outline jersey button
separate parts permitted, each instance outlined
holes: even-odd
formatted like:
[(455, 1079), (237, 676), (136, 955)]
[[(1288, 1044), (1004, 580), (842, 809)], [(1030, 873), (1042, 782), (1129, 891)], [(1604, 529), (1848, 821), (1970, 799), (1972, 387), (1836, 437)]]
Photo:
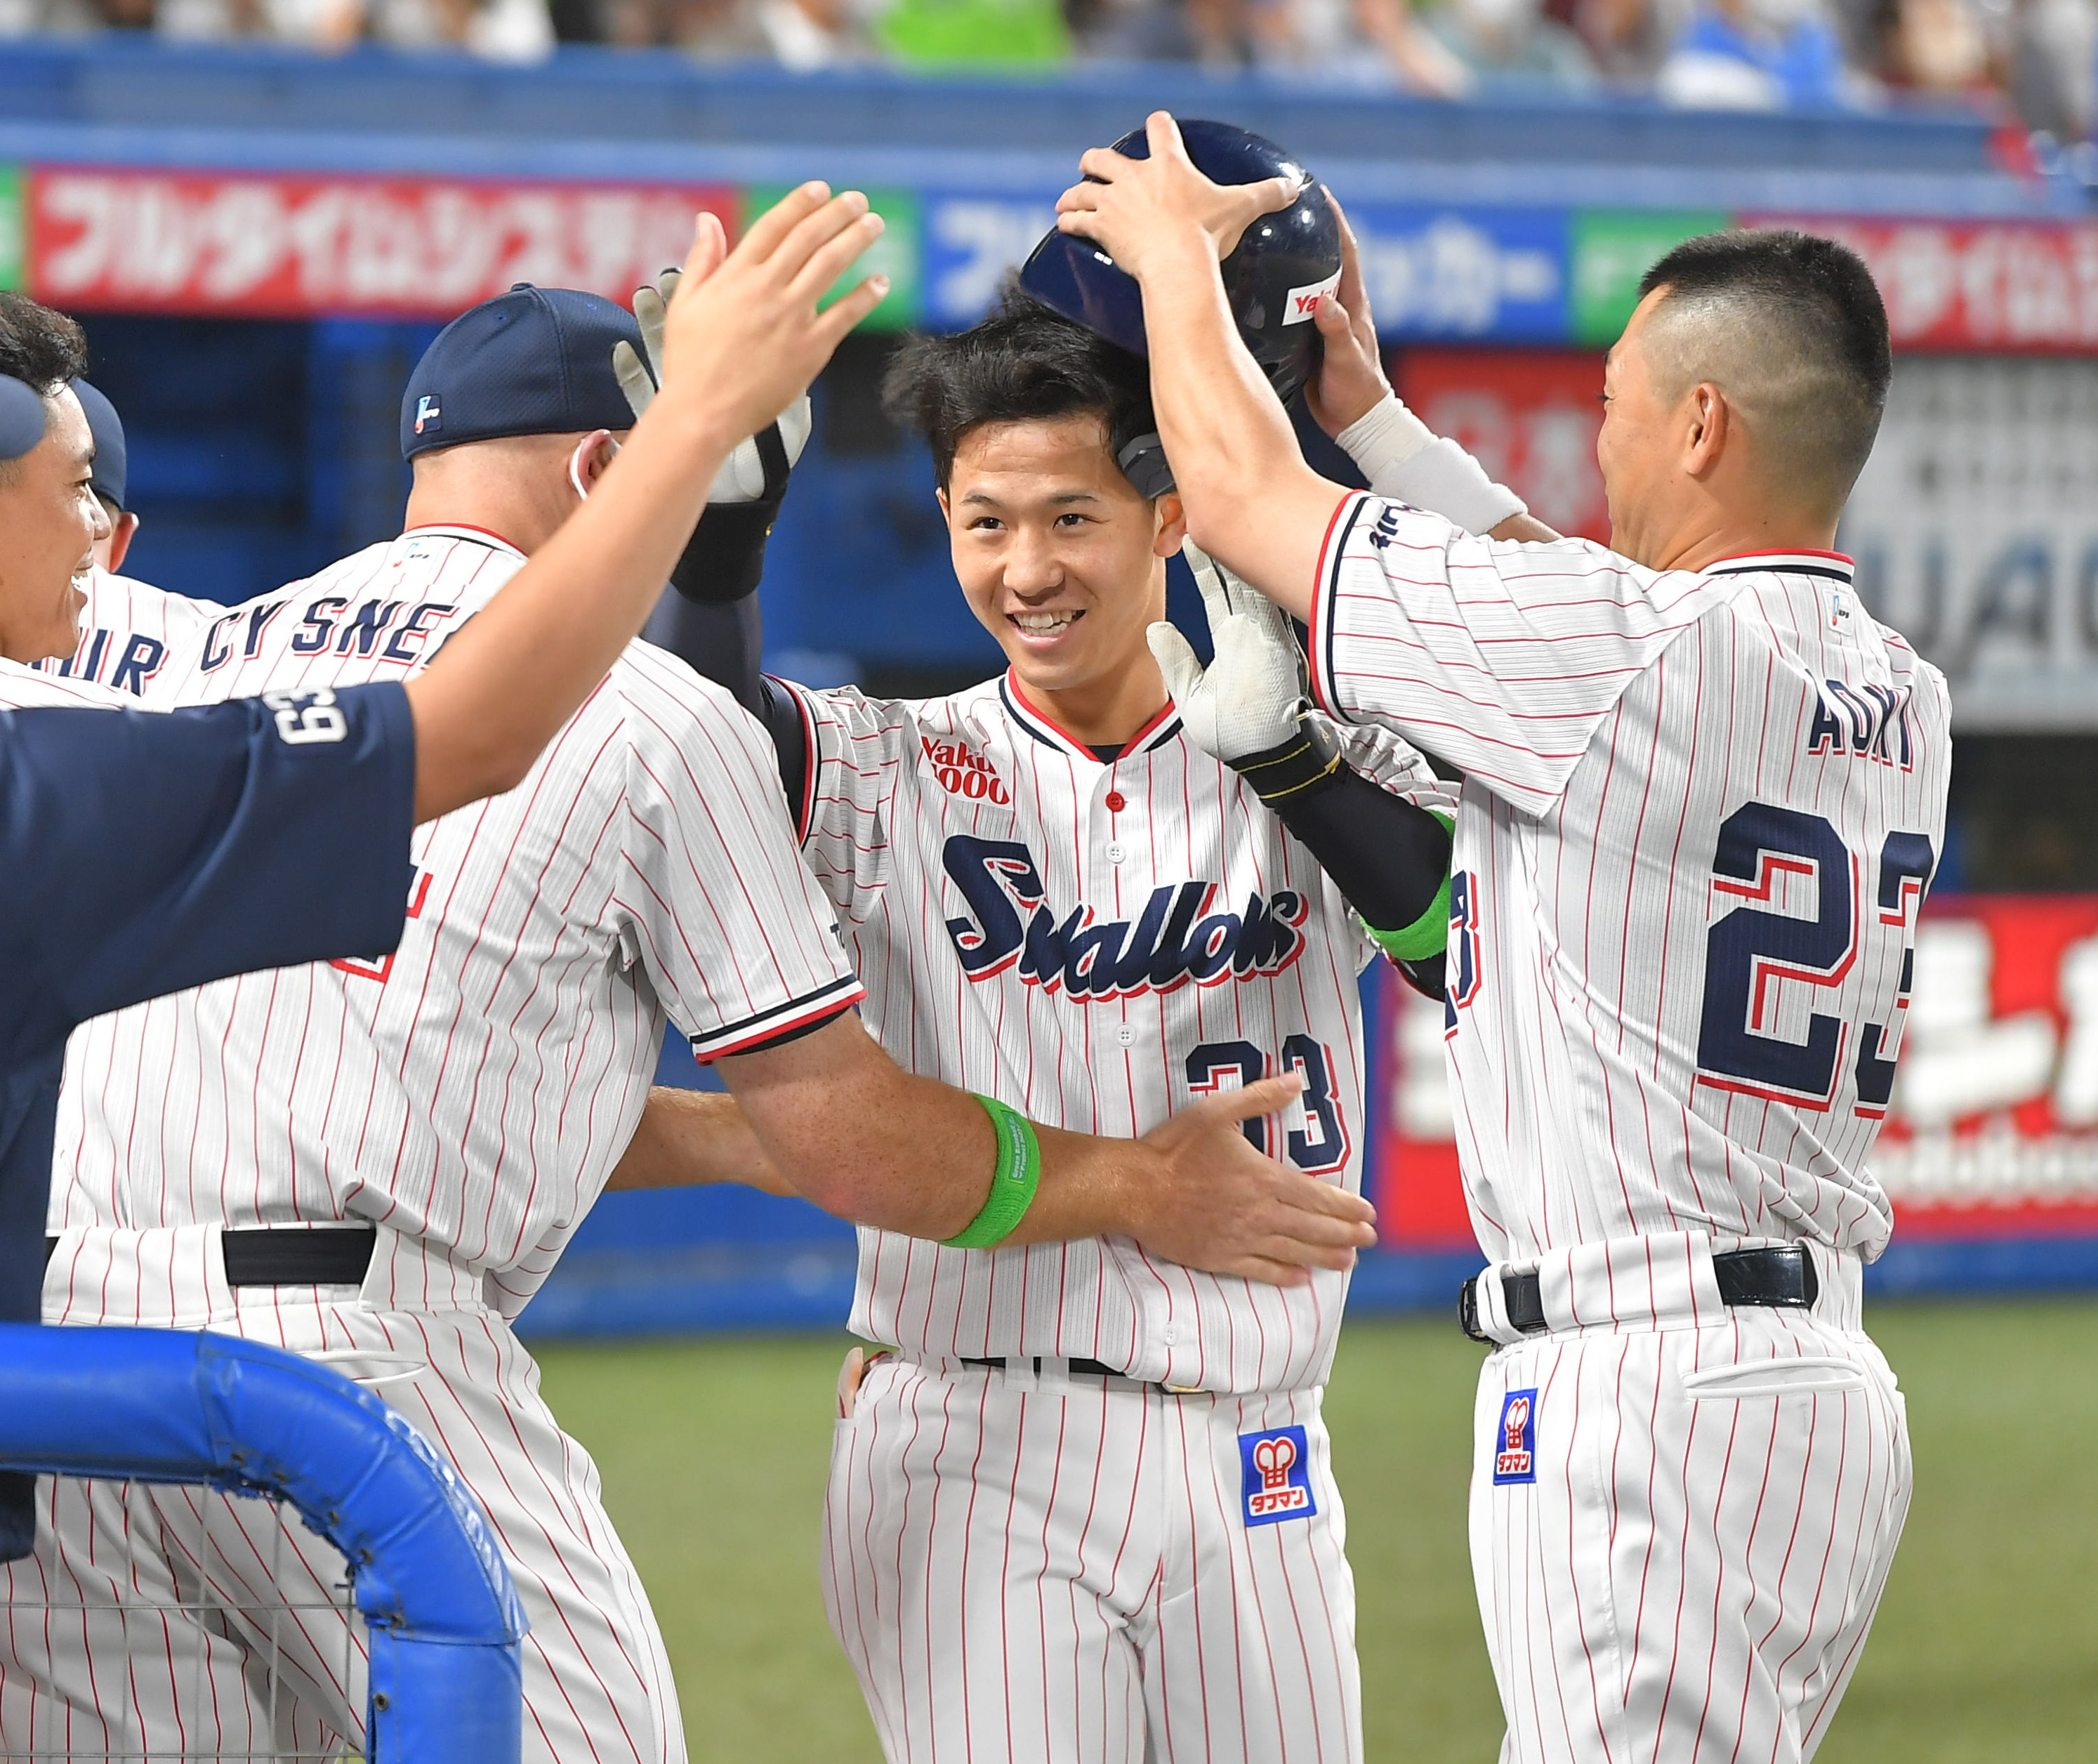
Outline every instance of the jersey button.
[(1119, 865), (1124, 862), (1127, 855), (1126, 848), (1119, 842), (1112, 842), (1105, 849), (1105, 856), (1110, 864)]
[(1110, 813), (1118, 813), (1126, 807), (1126, 798), (1119, 790), (1110, 790), (1104, 798), (1104, 805)]
[(1118, 1046), (1126, 1048), (1134, 1046), (1136, 1038), (1136, 1033), (1133, 1025), (1125, 1022), (1117, 1025), (1114, 1032), (1114, 1038)]

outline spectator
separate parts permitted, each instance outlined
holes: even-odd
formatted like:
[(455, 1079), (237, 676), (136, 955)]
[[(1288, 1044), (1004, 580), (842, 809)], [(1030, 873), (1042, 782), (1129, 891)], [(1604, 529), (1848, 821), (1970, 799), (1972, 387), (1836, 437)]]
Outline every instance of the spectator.
[(876, 49), (852, 0), (755, 0), (755, 15), (758, 29), (775, 60), (797, 72), (878, 59)]
[(1885, 0), (1881, 10), (1876, 72), (1890, 89), (1926, 95), (1995, 96), (1990, 78), (1990, 52), (1978, 18), (1965, 0)]
[(1850, 101), (1850, 90), (1837, 37), (1815, 0), (1701, 0), (1699, 10), (1674, 46), (1658, 72), (1657, 90), (1663, 101), (1688, 108), (1760, 110), (1840, 105)]
[(1651, 88), (1670, 43), (1681, 31), (1688, 9), (1681, 0), (1546, 0), (1545, 15), (1571, 29), (1580, 39), (1602, 78), (1618, 88)]
[(1456, 97), (1469, 89), (1470, 81), (1462, 65), (1422, 28), (1407, 0), (1259, 0), (1246, 15), (1250, 59), (1262, 65), (1302, 70), (1339, 84), (1369, 82), (1434, 97)]
[(1541, 0), (1446, 0), (1426, 18), (1426, 29), (1476, 81), (1513, 81), (1549, 84), (1574, 91), (1593, 87), (1596, 81), (1596, 68), (1581, 39), (1565, 25), (1544, 15)]
[(2005, 85), (2020, 115), (2029, 126), (2066, 141), (2089, 138), (2098, 123), (2098, 0), (2012, 0), (2008, 44), (2002, 57)]

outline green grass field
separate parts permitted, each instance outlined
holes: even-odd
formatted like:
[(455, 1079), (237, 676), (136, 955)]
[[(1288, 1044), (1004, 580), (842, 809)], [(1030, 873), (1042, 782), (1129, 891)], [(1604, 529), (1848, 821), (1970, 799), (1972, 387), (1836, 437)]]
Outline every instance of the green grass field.
[[(1833, 1764), (2068, 1764), (2098, 1753), (2098, 1301), (1878, 1308), (1872, 1323), (1908, 1391), (1918, 1487), (1903, 1549), (1865, 1661), (1819, 1757)], [(839, 1341), (800, 1339), (550, 1348), (542, 1355), (552, 1406), (601, 1464), (608, 1501), (649, 1586), (675, 1664), (694, 1759), (753, 1764), (878, 1764), (879, 1753), (849, 1670), (831, 1639), (820, 1608), (814, 1567)], [(1358, 1589), (1367, 1749), (1372, 1764), (1483, 1764), (1494, 1756), (1500, 1727), (1469, 1585), (1463, 1529), (1467, 1420), (1479, 1352), (1439, 1321), (1354, 1323), (1345, 1336), (1328, 1406)]]

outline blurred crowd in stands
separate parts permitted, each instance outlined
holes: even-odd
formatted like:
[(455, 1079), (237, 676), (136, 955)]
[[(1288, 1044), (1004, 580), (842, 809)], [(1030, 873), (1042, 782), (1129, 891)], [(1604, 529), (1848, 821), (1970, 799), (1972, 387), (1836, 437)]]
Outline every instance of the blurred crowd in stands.
[(1476, 94), (1645, 92), (1683, 108), (1748, 108), (1957, 105), (2069, 141), (2089, 138), (2098, 112), (2098, 0), (0, 0), (0, 35), (130, 29), (175, 38), (257, 38), (331, 49), (366, 40), (406, 48), (456, 46), (494, 59), (533, 60), (564, 42), (666, 48), (713, 64), (756, 58), (799, 69), (880, 64), (925, 68), (1051, 65), (1072, 60), (1180, 62), (1450, 98)]

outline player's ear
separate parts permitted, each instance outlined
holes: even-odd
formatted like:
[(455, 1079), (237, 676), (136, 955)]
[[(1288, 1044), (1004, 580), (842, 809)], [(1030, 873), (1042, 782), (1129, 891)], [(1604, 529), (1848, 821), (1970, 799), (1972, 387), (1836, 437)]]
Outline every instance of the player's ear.
[(1701, 382), (1692, 389), (1688, 402), (1688, 424), (1685, 437), (1683, 465), (1688, 476), (1702, 480), (1715, 468), (1730, 440), (1738, 439), (1733, 414), (1723, 393), (1710, 382)]
[(1152, 548), (1155, 555), (1168, 559), (1178, 552), (1187, 535), (1187, 524), (1182, 500), (1176, 491), (1168, 491), (1156, 499), (1152, 505), (1155, 530)]
[(125, 511), (119, 514), (113, 522), (108, 543), (109, 562), (107, 567), (111, 574), (120, 573), (129, 546), (141, 524), (139, 516), (133, 512)]
[(951, 509), (948, 489), (944, 485), (940, 485), (936, 488), (936, 497), (944, 520), (951, 525)]

